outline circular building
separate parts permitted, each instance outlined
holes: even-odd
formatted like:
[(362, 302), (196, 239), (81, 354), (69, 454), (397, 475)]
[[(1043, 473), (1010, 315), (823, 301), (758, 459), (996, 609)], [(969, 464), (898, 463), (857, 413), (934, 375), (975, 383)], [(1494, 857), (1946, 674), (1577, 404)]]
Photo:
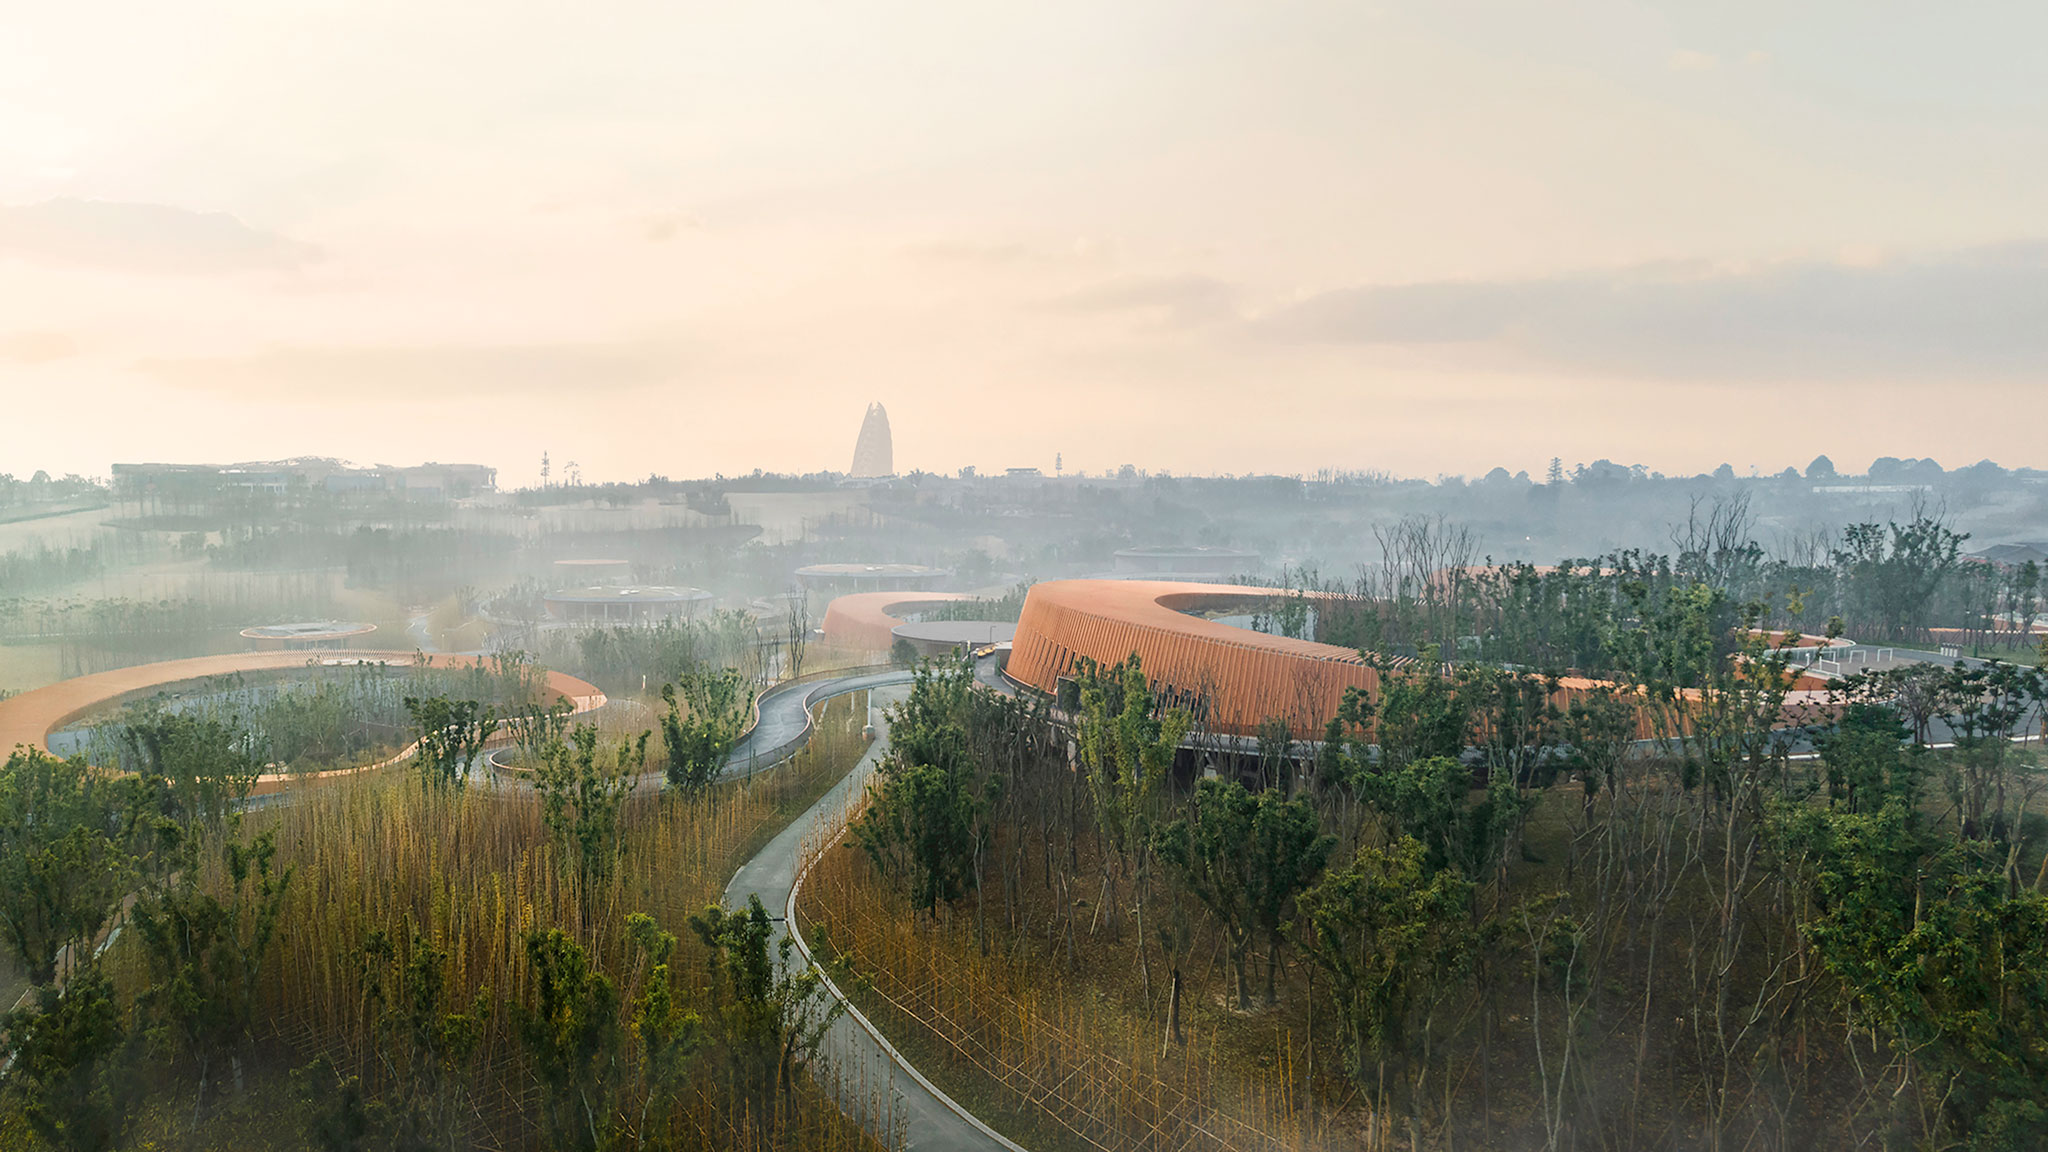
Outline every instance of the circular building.
[(829, 603), (820, 628), (826, 642), (843, 648), (885, 653), (893, 645), (896, 628), (922, 619), (920, 614), (942, 604), (976, 600), (972, 595), (940, 592), (922, 593), (869, 592), (839, 596)]
[(254, 642), (252, 646), (259, 650), (315, 650), (348, 648), (353, 639), (376, 631), (376, 625), (357, 622), (316, 621), (257, 626), (243, 629), (239, 635)]
[(553, 583), (563, 587), (582, 587), (629, 583), (632, 577), (632, 564), (628, 560), (613, 558), (574, 558), (554, 560), (551, 566)]
[(1235, 576), (1246, 575), (1259, 571), (1262, 559), (1255, 553), (1219, 546), (1201, 545), (1136, 547), (1119, 550), (1113, 556), (1113, 577), (1123, 579), (1168, 579), (1210, 581), (1225, 581)]
[(582, 587), (546, 593), (543, 598), (545, 610), (550, 620), (575, 623), (652, 623), (666, 619), (689, 619), (701, 613), (715, 598), (712, 593), (697, 588), (666, 586), (638, 586), (634, 587)]
[(853, 592), (929, 590), (951, 575), (950, 570), (922, 565), (898, 563), (874, 564), (852, 563), (821, 563), (798, 568), (795, 574), (804, 587), (819, 590)]
[[(1136, 656), (1153, 689), (1170, 705), (1188, 709), (1205, 730), (1231, 736), (1257, 736), (1267, 721), (1282, 720), (1295, 734), (1319, 735), (1350, 689), (1377, 695), (1384, 667), (1416, 667), (1408, 658), (1370, 660), (1358, 650), (1240, 628), (1199, 614), (1241, 615), (1260, 611), (1286, 592), (1270, 588), (1169, 581), (1117, 580), (1066, 580), (1034, 584), (1027, 594), (1004, 673), (1013, 681), (1056, 696), (1084, 659), (1108, 666)], [(1589, 692), (1611, 689), (1611, 685), (1574, 676), (1552, 680), (1552, 703), (1565, 709)], [(1647, 712), (1638, 715), (1638, 738), (1654, 736)], [(1311, 592), (1310, 601), (1337, 598)]]
[(905, 623), (893, 628), (893, 638), (907, 641), (919, 656), (929, 658), (957, 654), (1011, 642), (1016, 634), (1016, 624), (1004, 622), (956, 620), (935, 620)]

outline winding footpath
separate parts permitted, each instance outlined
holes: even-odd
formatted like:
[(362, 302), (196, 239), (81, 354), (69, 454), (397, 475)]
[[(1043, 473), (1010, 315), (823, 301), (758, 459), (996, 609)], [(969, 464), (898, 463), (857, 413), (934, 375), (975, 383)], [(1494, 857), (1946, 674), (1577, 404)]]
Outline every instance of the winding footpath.
[[(842, 1108), (885, 1146), (915, 1150), (969, 1150), (973, 1152), (1025, 1152), (958, 1105), (906, 1060), (828, 979), (828, 989), (847, 1009), (833, 1024), (820, 1051), (826, 1081), (835, 1091)], [(823, 682), (802, 695), (807, 705), (831, 696), (868, 687), (877, 737), (857, 765), (812, 807), (786, 827), (736, 873), (724, 892), (727, 907), (742, 907), (756, 896), (772, 915), (781, 915), (805, 962), (812, 958), (809, 947), (796, 928), (795, 908), (804, 868), (845, 826), (876, 767), (889, 748), (884, 707), (903, 698), (910, 673), (892, 672)], [(768, 725), (769, 710), (764, 699), (761, 727)]]
[[(876, 738), (856, 766), (738, 870), (724, 893), (728, 907), (743, 906), (754, 896), (785, 923), (805, 963), (812, 955), (795, 924), (794, 911), (804, 866), (843, 830), (889, 744), (884, 708), (906, 696), (912, 673), (895, 669), (783, 685), (761, 695), (756, 723), (728, 755), (724, 776), (736, 779), (772, 767), (798, 752), (810, 740), (815, 705), (833, 697), (867, 689)], [(828, 979), (828, 991), (847, 1009), (833, 1024), (820, 1051), (822, 1078), (845, 1111), (886, 1147), (914, 1150), (961, 1150), (965, 1152), (1026, 1152), (967, 1112), (911, 1065)], [(82, 677), (0, 702), (0, 757), (17, 744), (44, 748), (51, 732), (97, 706), (170, 683), (234, 672), (289, 669), (310, 662), (304, 653), (243, 654), (159, 663)], [(579, 712), (595, 711), (606, 703), (602, 693), (581, 680), (550, 672), (549, 687)], [(412, 662), (412, 653), (346, 653), (344, 659)], [(437, 666), (462, 667), (463, 657), (435, 654), (426, 661)], [(281, 790), (290, 777), (265, 777), (258, 794)], [(94, 949), (103, 951), (119, 932), (115, 926)]]

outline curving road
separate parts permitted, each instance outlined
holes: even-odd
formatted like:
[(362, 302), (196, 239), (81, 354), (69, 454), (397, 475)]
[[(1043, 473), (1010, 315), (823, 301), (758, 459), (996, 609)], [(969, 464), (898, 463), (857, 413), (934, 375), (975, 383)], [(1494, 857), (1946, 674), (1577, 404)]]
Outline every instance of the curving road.
[[(968, 1152), (1025, 1152), (1020, 1146), (991, 1130), (927, 1080), (849, 1002), (847, 1011), (833, 1025), (819, 1054), (844, 1110), (884, 1145), (914, 1150), (964, 1150)], [(887, 726), (880, 706), (902, 698), (911, 673), (900, 671), (821, 682), (805, 692), (789, 692), (807, 705), (829, 696), (868, 687), (878, 737), (853, 770), (738, 870), (724, 893), (727, 907), (742, 907), (755, 896), (774, 914), (783, 916), (806, 960), (810, 948), (794, 930), (794, 902), (808, 845), (842, 827), (852, 805), (862, 796), (874, 768), (888, 750)], [(760, 732), (769, 724), (769, 699), (764, 697)], [(838, 987), (830, 991), (845, 1003)], [(808, 728), (808, 712), (799, 724)]]

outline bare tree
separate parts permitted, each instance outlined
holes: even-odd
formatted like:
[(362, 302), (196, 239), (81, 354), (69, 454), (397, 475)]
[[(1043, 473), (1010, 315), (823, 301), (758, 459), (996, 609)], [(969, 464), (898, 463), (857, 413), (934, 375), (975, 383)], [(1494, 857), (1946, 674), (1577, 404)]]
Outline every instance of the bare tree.
[(789, 677), (793, 679), (801, 675), (811, 631), (811, 620), (807, 593), (800, 587), (792, 586), (785, 596), (787, 607), (786, 627), (787, 645), (787, 660)]

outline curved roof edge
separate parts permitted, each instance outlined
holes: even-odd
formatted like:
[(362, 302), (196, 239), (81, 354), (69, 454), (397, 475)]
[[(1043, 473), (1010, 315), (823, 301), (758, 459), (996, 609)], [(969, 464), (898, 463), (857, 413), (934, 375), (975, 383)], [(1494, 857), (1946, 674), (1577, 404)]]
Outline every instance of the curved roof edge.
[(964, 593), (905, 591), (844, 594), (829, 602), (821, 628), (826, 641), (848, 647), (884, 652), (892, 646), (894, 629), (908, 621), (894, 614), (899, 611), (914, 612), (923, 606), (981, 599)]

